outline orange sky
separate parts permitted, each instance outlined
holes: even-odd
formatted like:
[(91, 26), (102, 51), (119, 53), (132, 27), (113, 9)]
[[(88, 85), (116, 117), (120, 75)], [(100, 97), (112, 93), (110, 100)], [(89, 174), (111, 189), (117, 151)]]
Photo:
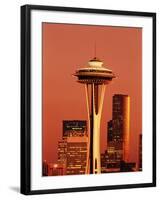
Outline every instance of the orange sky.
[(57, 162), (57, 148), (58, 142), (62, 137), (62, 120), (86, 120), (87, 118), (84, 85), (77, 83), (76, 78), (72, 76), (76, 69), (80, 67), (84, 67), (90, 59), (94, 58), (94, 52), (95, 40), (96, 42), (96, 56), (104, 62), (104, 66), (113, 70), (117, 77), (118, 78), (113, 80), (111, 84), (107, 85), (104, 102), (101, 126), (101, 152), (105, 152), (107, 141), (107, 123), (112, 117), (112, 96), (117, 93), (130, 95), (131, 101), (131, 122), (130, 157), (130, 161), (137, 161), (138, 136), (142, 131), (142, 59), (142, 28), (113, 27), (109, 26), (97, 26), (79, 25), (43, 23), (43, 104), (43, 158), (49, 162)]

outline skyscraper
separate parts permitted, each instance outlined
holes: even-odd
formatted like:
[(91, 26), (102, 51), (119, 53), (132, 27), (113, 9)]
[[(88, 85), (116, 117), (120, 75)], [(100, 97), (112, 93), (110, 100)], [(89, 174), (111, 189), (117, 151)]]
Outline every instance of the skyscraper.
[(62, 141), (58, 141), (58, 164), (62, 169), (63, 175), (67, 174), (66, 173), (66, 166), (67, 156), (66, 158), (67, 154), (67, 141), (65, 140), (60, 140)]
[(118, 171), (123, 168), (124, 168), (125, 165), (125, 170), (130, 168), (127, 166), (129, 159), (129, 146), (130, 126), (130, 98), (128, 95), (120, 94), (116, 94), (113, 96), (112, 107), (112, 120), (110, 120), (107, 124), (107, 150), (105, 158), (106, 158), (105, 163), (106, 161), (107, 171)]
[(108, 120), (107, 127), (107, 141), (108, 143), (113, 141), (113, 124), (111, 119), (109, 122)]
[(112, 143), (114, 144), (116, 155), (117, 153), (117, 157), (126, 162), (128, 162), (129, 158), (129, 146), (130, 128), (130, 97), (127, 95), (119, 94), (115, 94), (113, 97), (113, 103), (112, 118), (113, 134)]
[(67, 175), (76, 174), (84, 174), (86, 173), (86, 169), (87, 153), (87, 144), (88, 140), (87, 136), (82, 136), (84, 137), (71, 137), (67, 138), (67, 162), (66, 171)]
[(79, 137), (77, 136), (81, 137), (86, 135), (86, 137), (88, 133), (87, 130), (87, 122), (84, 120), (63, 120), (63, 139), (65, 139), (69, 137)]
[(58, 142), (58, 166), (62, 168), (63, 170), (63, 175), (68, 174), (84, 174), (86, 173), (87, 153), (88, 137), (87, 126), (87, 122), (84, 120), (65, 120), (64, 119), (63, 124), (62, 140)]
[(48, 164), (46, 160), (44, 160), (42, 164), (42, 175), (44, 176), (48, 176)]
[(84, 84), (85, 84), (86, 98), (87, 108), (88, 114), (89, 128), (90, 132), (89, 137), (89, 148), (88, 146), (89, 152), (87, 160), (88, 173), (92, 173), (96, 174), (97, 173), (101, 173), (101, 168), (100, 147), (100, 125), (102, 110), (106, 84), (109, 84), (115, 76), (112, 71), (104, 67), (102, 61), (95, 57), (96, 58), (94, 58), (88, 62), (88, 66), (84, 67), (85, 68), (78, 69), (74, 75), (78, 78), (78, 82)]
[(138, 167), (140, 172), (141, 170), (142, 172), (142, 134), (140, 134), (139, 137), (139, 162), (138, 163), (139, 167)]
[(119, 150), (119, 142), (116, 142), (114, 137), (113, 130), (113, 120), (109, 120), (111, 121), (108, 121), (107, 126), (107, 151), (105, 153), (105, 160), (108, 173), (110, 171), (119, 171), (120, 166), (120, 162), (121, 158), (119, 155), (120, 155)]

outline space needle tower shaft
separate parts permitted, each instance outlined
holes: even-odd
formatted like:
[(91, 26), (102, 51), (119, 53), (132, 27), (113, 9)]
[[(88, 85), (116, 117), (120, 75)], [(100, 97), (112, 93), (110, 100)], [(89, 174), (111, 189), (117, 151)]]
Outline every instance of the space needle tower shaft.
[(88, 116), (89, 132), (88, 152), (87, 161), (86, 173), (93, 174), (97, 174), (101, 173), (101, 169), (100, 150), (100, 126), (102, 111), (106, 84), (108, 84), (115, 76), (112, 72), (112, 71), (103, 67), (103, 62), (99, 60), (99, 59), (95, 57), (95, 58), (91, 60), (88, 62), (88, 66), (80, 69), (76, 71), (74, 75), (78, 78), (78, 82), (81, 83), (85, 84), (86, 99)]

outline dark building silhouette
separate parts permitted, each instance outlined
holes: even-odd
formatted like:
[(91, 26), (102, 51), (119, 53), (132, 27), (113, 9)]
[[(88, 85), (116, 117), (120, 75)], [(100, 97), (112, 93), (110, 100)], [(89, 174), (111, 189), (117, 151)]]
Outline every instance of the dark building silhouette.
[(48, 176), (48, 165), (46, 160), (44, 160), (42, 166), (42, 175), (44, 176)]
[(123, 160), (126, 162), (128, 161), (129, 153), (129, 145), (130, 127), (130, 97), (127, 95), (119, 94), (115, 94), (113, 97), (112, 124), (112, 130), (113, 134), (112, 141), (109, 141), (109, 147), (114, 147), (114, 152), (115, 152), (118, 159)]
[(42, 168), (43, 172), (43, 176), (54, 176), (63, 175), (63, 168), (61, 168), (58, 164), (54, 163), (47, 163), (47, 161), (43, 161), (43, 170)]
[(107, 152), (106, 150), (104, 154), (101, 154), (101, 158), (102, 172), (110, 172), (129, 171), (134, 171), (135, 167), (135, 163), (130, 163), (129, 160), (129, 145), (130, 125), (130, 98), (128, 95), (120, 94), (116, 94), (113, 96), (112, 107), (112, 120), (108, 121), (107, 126)]
[(139, 137), (139, 164), (138, 162), (139, 167), (138, 167), (140, 172), (141, 170), (142, 172), (142, 134), (140, 134)]
[[(105, 165), (107, 169), (107, 172), (114, 171), (119, 171), (120, 165), (121, 155), (120, 157), (121, 153), (120, 149), (121, 149), (120, 143), (121, 144), (117, 139), (115, 136), (114, 132), (113, 131), (113, 120), (111, 120), (106, 124), (108, 125), (107, 128), (107, 152), (106, 150), (104, 155), (105, 159)], [(120, 153), (119, 152), (120, 150)]]
[(103, 152), (105, 153), (101, 153), (101, 173), (107, 173), (107, 151)]
[(108, 143), (113, 141), (113, 124), (111, 119), (107, 124), (107, 131), (108, 135), (107, 133), (107, 139)]
[(120, 160), (117, 160), (116, 156), (114, 156), (116, 155), (112, 153), (108, 153), (107, 149), (104, 153), (101, 153), (101, 173), (117, 172), (121, 171), (120, 170)]
[(133, 162), (129, 162), (121, 161), (120, 164), (120, 171), (123, 172), (130, 172), (135, 171), (136, 165), (137, 164)]

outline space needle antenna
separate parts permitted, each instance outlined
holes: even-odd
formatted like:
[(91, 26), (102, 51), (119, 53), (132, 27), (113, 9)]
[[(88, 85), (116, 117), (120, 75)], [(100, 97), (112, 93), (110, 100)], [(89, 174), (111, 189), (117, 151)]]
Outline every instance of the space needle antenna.
[(100, 143), (100, 130), (102, 111), (105, 93), (105, 88), (112, 80), (115, 76), (112, 70), (108, 69), (103, 66), (103, 62), (99, 59), (96, 58), (96, 43), (95, 41), (94, 48), (94, 53), (95, 57), (88, 62), (87, 66), (84, 67), (79, 69), (75, 72), (74, 76), (76, 76), (78, 82), (85, 85), (86, 100), (88, 116), (89, 132), (89, 140), (87, 160), (86, 169), (86, 173), (93, 174), (100, 174), (101, 172), (101, 164)]
[(95, 40), (94, 49), (94, 56), (96, 59), (96, 52), (97, 54), (96, 49), (97, 51), (96, 47), (97, 49), (96, 45), (96, 41)]

